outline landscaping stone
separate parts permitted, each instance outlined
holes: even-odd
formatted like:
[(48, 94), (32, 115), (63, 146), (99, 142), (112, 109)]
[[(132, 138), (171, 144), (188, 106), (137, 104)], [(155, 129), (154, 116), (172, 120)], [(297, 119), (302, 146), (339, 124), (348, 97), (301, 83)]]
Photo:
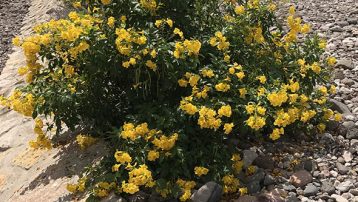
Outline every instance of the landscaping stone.
[(334, 193), (335, 192), (335, 188), (333, 184), (328, 181), (324, 181), (322, 182), (321, 191), (324, 193), (328, 193), (329, 195)]
[(311, 182), (312, 182), (313, 179), (311, 174), (307, 171), (305, 170), (301, 170), (296, 172), (290, 177), (290, 183), (297, 187), (302, 187), (306, 185)]
[(218, 184), (214, 182), (208, 182), (197, 190), (191, 197), (191, 200), (194, 202), (219, 202), (222, 196), (222, 187)]
[(244, 150), (243, 153), (243, 157), (244, 167), (246, 168), (251, 165), (258, 156), (256, 152), (249, 150)]
[(336, 189), (344, 193), (344, 192), (348, 192), (350, 189), (354, 187), (353, 183), (350, 181), (345, 181), (341, 183), (336, 186)]
[(304, 190), (304, 196), (312, 196), (317, 194), (319, 190), (316, 186), (311, 183), (309, 183)]

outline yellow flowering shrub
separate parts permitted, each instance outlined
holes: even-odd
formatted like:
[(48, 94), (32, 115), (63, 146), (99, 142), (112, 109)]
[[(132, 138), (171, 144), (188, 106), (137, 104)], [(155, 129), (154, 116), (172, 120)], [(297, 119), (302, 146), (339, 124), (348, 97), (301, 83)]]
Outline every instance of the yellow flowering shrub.
[(121, 1), (103, 0), (69, 0), (75, 9), (66, 18), (47, 22), (34, 27), (34, 35), (24, 38), (14, 37), (13, 44), (24, 49), (27, 65), (18, 69), (19, 75), (24, 77), (26, 85), (18, 88), (9, 97), (0, 97), (0, 104), (27, 116), (32, 116), (35, 121), (34, 131), (38, 138), (29, 144), (36, 148), (50, 148), (52, 144), (39, 117), (53, 120), (46, 124), (48, 130), (56, 128), (56, 136), (60, 136), (63, 124), (73, 131), (79, 126), (88, 127), (88, 135), (77, 135), (76, 140), (82, 149), (95, 143), (97, 139), (105, 139), (114, 153), (105, 159), (96, 171), (77, 183), (68, 185), (68, 190), (75, 193), (89, 189), (94, 197), (105, 197), (112, 191), (126, 195), (134, 194), (141, 190), (158, 192), (164, 198), (175, 197), (183, 201), (188, 200), (194, 189), (209, 181), (221, 183), (226, 194), (237, 193), (244, 194), (248, 191), (236, 176), (242, 172), (250, 175), (255, 172), (254, 167), (244, 168), (237, 147), (233, 149), (226, 144), (230, 138), (260, 137), (268, 141), (275, 141), (284, 136), (294, 135), (298, 129), (313, 133), (323, 133), (329, 120), (341, 121), (341, 115), (329, 109), (327, 101), (328, 96), (335, 93), (335, 87), (329, 83), (329, 68), (337, 62), (333, 57), (321, 58), (326, 43), (311, 32), (311, 27), (296, 15), (294, 7), (289, 8), (287, 22), (288, 31), (282, 30), (275, 17), (276, 5), (270, 1), (250, 0), (125, 0)]

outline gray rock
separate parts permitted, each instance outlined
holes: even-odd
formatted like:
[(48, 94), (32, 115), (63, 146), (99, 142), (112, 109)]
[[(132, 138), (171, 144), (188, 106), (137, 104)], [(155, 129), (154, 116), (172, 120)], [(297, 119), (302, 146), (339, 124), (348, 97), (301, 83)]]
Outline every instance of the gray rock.
[(111, 193), (110, 195), (100, 201), (103, 202), (127, 202), (127, 200), (122, 197), (115, 194), (116, 193)]
[(134, 194), (129, 196), (128, 199), (129, 202), (146, 202), (148, 200), (149, 196), (149, 195), (142, 191), (140, 191)]
[(308, 184), (304, 190), (304, 196), (312, 196), (317, 194), (319, 190), (316, 186), (311, 183), (309, 184)]
[(274, 177), (270, 175), (266, 175), (264, 179), (264, 186), (266, 186), (270, 185), (275, 184), (275, 178)]
[(335, 188), (333, 184), (331, 182), (327, 181), (323, 181), (322, 183), (321, 190), (323, 193), (328, 193), (329, 195), (334, 193), (335, 192)]
[(353, 183), (350, 181), (347, 181), (343, 182), (337, 185), (336, 188), (338, 190), (344, 193), (344, 192), (348, 192), (350, 189), (354, 187)]
[(355, 82), (351, 79), (347, 78), (345, 78), (341, 80), (342, 83), (348, 86), (350, 86), (354, 85)]
[(283, 184), (283, 187), (282, 188), (287, 191), (292, 191), (296, 190), (296, 187), (290, 184)]
[(334, 110), (338, 111), (339, 113), (346, 114), (351, 114), (351, 112), (347, 106), (345, 104), (334, 99), (331, 99), (329, 100), (332, 105), (331, 109), (332, 108)]
[(342, 125), (348, 129), (354, 128), (355, 127), (355, 123), (352, 121), (345, 121), (345, 123), (344, 121)]
[(354, 189), (349, 190), (349, 194), (350, 193), (355, 196), (358, 196), (358, 188)]
[(311, 182), (312, 182), (313, 179), (311, 174), (307, 171), (306, 170), (302, 170), (295, 172), (290, 178), (290, 183), (297, 187), (302, 187), (306, 185)]
[(347, 174), (349, 172), (349, 168), (338, 162), (337, 161), (336, 166), (337, 168), (339, 173), (345, 175), (343, 174)]
[(358, 129), (356, 128), (352, 128), (348, 130), (346, 136), (347, 139), (358, 139)]
[(262, 188), (260, 184), (260, 182), (256, 181), (251, 181), (253, 182), (249, 182), (247, 185), (248, 193), (252, 194), (260, 192)]
[(340, 59), (342, 60), (338, 60), (335, 66), (337, 68), (350, 69), (348, 70), (354, 69), (353, 61), (352, 60), (344, 59)]
[(204, 185), (190, 197), (193, 202), (219, 202), (221, 199), (222, 195), (222, 191), (223, 191), (221, 186), (214, 182), (209, 182)]
[(243, 156), (244, 168), (246, 168), (251, 165), (258, 156), (256, 152), (249, 150), (244, 150), (243, 152)]
[(334, 142), (335, 141), (333, 137), (330, 133), (324, 133), (320, 140), (320, 143), (323, 144), (330, 144)]
[(342, 70), (338, 69), (335, 69), (333, 73), (332, 79), (333, 77), (333, 79), (337, 79), (341, 80), (345, 78), (345, 76)]
[(336, 194), (332, 194), (331, 197), (335, 199), (336, 202), (350, 202), (348, 200), (341, 196)]

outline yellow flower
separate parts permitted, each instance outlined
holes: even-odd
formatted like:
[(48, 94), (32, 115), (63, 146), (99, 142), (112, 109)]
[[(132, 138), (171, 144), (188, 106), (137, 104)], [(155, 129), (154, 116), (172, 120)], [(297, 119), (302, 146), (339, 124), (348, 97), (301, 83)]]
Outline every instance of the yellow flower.
[(171, 19), (167, 19), (166, 22), (169, 26), (170, 27), (172, 28), (173, 26), (173, 21)]
[(127, 163), (131, 163), (132, 159), (130, 155), (126, 152), (122, 151), (116, 151), (114, 155), (115, 158), (117, 162), (122, 164)]
[(224, 116), (228, 117), (231, 117), (232, 113), (231, 106), (229, 105), (225, 105), (227, 106), (222, 106), (218, 111), (219, 118), (220, 117)]
[(133, 183), (126, 183), (124, 180), (122, 183), (122, 187), (121, 187), (123, 191), (124, 192), (130, 194), (134, 194), (139, 191), (139, 187)]
[(258, 130), (264, 126), (265, 126), (266, 122), (266, 119), (264, 117), (256, 116), (250, 116), (248, 120), (246, 120), (246, 124), (250, 127), (255, 130)]
[(12, 39), (12, 44), (16, 46), (21, 46), (21, 41), (20, 37), (16, 36), (16, 37)]
[(202, 70), (201, 73), (204, 77), (211, 78), (216, 75), (214, 74), (213, 70), (206, 68)]
[(158, 29), (160, 27), (163, 21), (161, 20), (157, 20), (155, 21), (155, 25)]
[(295, 13), (295, 7), (294, 6), (290, 6), (289, 10), (289, 14), (292, 15), (296, 14)]
[(181, 39), (184, 39), (184, 35), (182, 31), (178, 28), (175, 28), (173, 32), (175, 34), (179, 35)]
[(182, 87), (187, 87), (188, 82), (187, 81), (183, 79), (179, 79), (178, 82), (179, 86)]
[(234, 125), (233, 123), (225, 123), (224, 126), (224, 133), (227, 134), (231, 133), (232, 129), (233, 129)]
[(261, 106), (257, 106), (257, 112), (261, 115), (265, 115), (266, 110), (267, 109)]
[(92, 137), (88, 135), (86, 135), (80, 134), (76, 136), (76, 140), (81, 149), (84, 149), (94, 144), (97, 140), (97, 139)]
[(112, 166), (112, 172), (117, 172), (119, 169), (121, 165), (122, 164), (116, 164)]
[(267, 97), (270, 102), (272, 106), (277, 107), (275, 106), (280, 106), (287, 101), (288, 97), (286, 92), (282, 91), (278, 92), (280, 93), (270, 93)]
[(326, 47), (326, 41), (324, 40), (320, 40), (319, 45), (320, 50), (321, 49), (325, 49)]
[(154, 150), (150, 150), (148, 153), (148, 157), (147, 157), (149, 161), (154, 161), (159, 158), (159, 152), (158, 152)]
[(186, 112), (186, 113), (190, 115), (194, 115), (197, 111), (198, 113), (198, 110), (196, 106), (192, 104), (185, 101), (181, 101), (180, 105), (180, 109), (181, 109)]
[(240, 97), (241, 98), (245, 98), (245, 96), (247, 93), (247, 92), (246, 88), (241, 88), (239, 89)]
[(151, 60), (147, 60), (146, 62), (146, 66), (153, 70), (154, 71), (156, 71), (157, 67), (157, 65), (153, 62)]
[(200, 176), (205, 175), (209, 172), (209, 169), (208, 169), (204, 167), (195, 167), (194, 170), (196, 175), (200, 177)]
[(270, 133), (270, 137), (272, 140), (276, 140), (280, 138), (282, 134), (283, 136), (284, 132), (284, 129), (282, 128), (275, 128), (271, 134)]
[(153, 49), (150, 54), (152, 58), (156, 58), (157, 54), (157, 51), (154, 49)]
[(342, 119), (342, 115), (340, 113), (336, 113), (334, 116), (334, 120), (337, 121), (341, 121)]
[(314, 62), (311, 66), (312, 71), (313, 71), (317, 74), (319, 74), (321, 70), (321, 68), (317, 62)]
[(312, 27), (308, 24), (304, 24), (301, 29), (301, 32), (305, 34), (309, 32), (311, 28)]
[(266, 78), (265, 76), (258, 76), (257, 78), (260, 82), (261, 84), (265, 84), (267, 79)]
[(112, 28), (114, 27), (115, 21), (116, 21), (114, 17), (109, 17), (108, 20), (107, 25)]
[(326, 125), (322, 123), (320, 123), (317, 127), (320, 133), (323, 133), (325, 131), (326, 127)]
[(327, 64), (330, 66), (332, 66), (336, 64), (336, 58), (334, 57), (328, 57), (327, 60)]
[(335, 94), (336, 92), (336, 86), (332, 85), (331, 84), (330, 90), (329, 90), (331, 94)]
[(246, 110), (248, 114), (250, 114), (254, 113), (255, 109), (255, 105), (251, 104), (247, 104), (249, 105), (246, 105)]
[(78, 185), (74, 184), (67, 184), (66, 189), (70, 192), (74, 193), (77, 192)]
[(241, 71), (241, 72), (236, 73), (236, 76), (241, 80), (245, 77), (245, 73)]
[(225, 83), (220, 83), (216, 85), (215, 84), (215, 89), (218, 91), (222, 92), (226, 92), (230, 89), (230, 85)]
[(81, 7), (81, 2), (79, 1), (75, 2), (71, 5), (75, 8), (81, 8), (82, 6)]
[(110, 4), (112, 0), (101, 0), (102, 4), (106, 5)]
[(235, 9), (235, 13), (238, 15), (240, 15), (244, 13), (245, 11), (245, 10), (244, 6), (240, 5), (241, 6), (236, 6)]

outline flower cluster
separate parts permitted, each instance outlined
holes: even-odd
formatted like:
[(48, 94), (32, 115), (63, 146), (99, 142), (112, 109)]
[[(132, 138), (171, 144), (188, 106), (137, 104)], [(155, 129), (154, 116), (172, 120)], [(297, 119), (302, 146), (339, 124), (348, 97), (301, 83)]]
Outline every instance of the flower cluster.
[(69, 184), (68, 189), (73, 192), (84, 191), (85, 187), (90, 188), (95, 196), (104, 197), (113, 191), (117, 193), (134, 194), (141, 190), (156, 190), (163, 198), (176, 197), (183, 201), (189, 200), (193, 189), (209, 181), (222, 183), (225, 194), (248, 193), (244, 183), (239, 182), (238, 175), (252, 175), (256, 170), (252, 167), (245, 167), (237, 148), (229, 146), (230, 138), (259, 137), (269, 141), (276, 141), (282, 136), (288, 136), (296, 129), (314, 133), (323, 133), (329, 120), (340, 121), (342, 115), (329, 109), (328, 96), (335, 94), (335, 86), (329, 83), (329, 70), (337, 61), (332, 57), (322, 58), (326, 42), (313, 35), (308, 24), (304, 24), (291, 6), (287, 20), (288, 33), (274, 17), (275, 4), (257, 0), (249, 0), (240, 2), (229, 0), (212, 0), (208, 1), (196, 0), (169, 1), (149, 0), (132, 0), (120, 1), (104, 0), (88, 1), (71, 0), (76, 11), (70, 12), (67, 18), (47, 22), (34, 27), (34, 35), (24, 38), (14, 37), (13, 44), (24, 49), (27, 65), (19, 68), (18, 72), (28, 83), (17, 89), (7, 98), (1, 96), (0, 104), (35, 119), (35, 130), (38, 140), (30, 142), (33, 147), (50, 147), (51, 143), (43, 130), (44, 125), (39, 117), (50, 118), (47, 131), (54, 127), (59, 134), (63, 125), (72, 130), (85, 123), (89, 135), (80, 134), (75, 139), (82, 149), (95, 143), (100, 138), (106, 140), (113, 154), (102, 162), (107, 171), (93, 172), (94, 177), (88, 177), (89, 181), (81, 178), (77, 184)]

